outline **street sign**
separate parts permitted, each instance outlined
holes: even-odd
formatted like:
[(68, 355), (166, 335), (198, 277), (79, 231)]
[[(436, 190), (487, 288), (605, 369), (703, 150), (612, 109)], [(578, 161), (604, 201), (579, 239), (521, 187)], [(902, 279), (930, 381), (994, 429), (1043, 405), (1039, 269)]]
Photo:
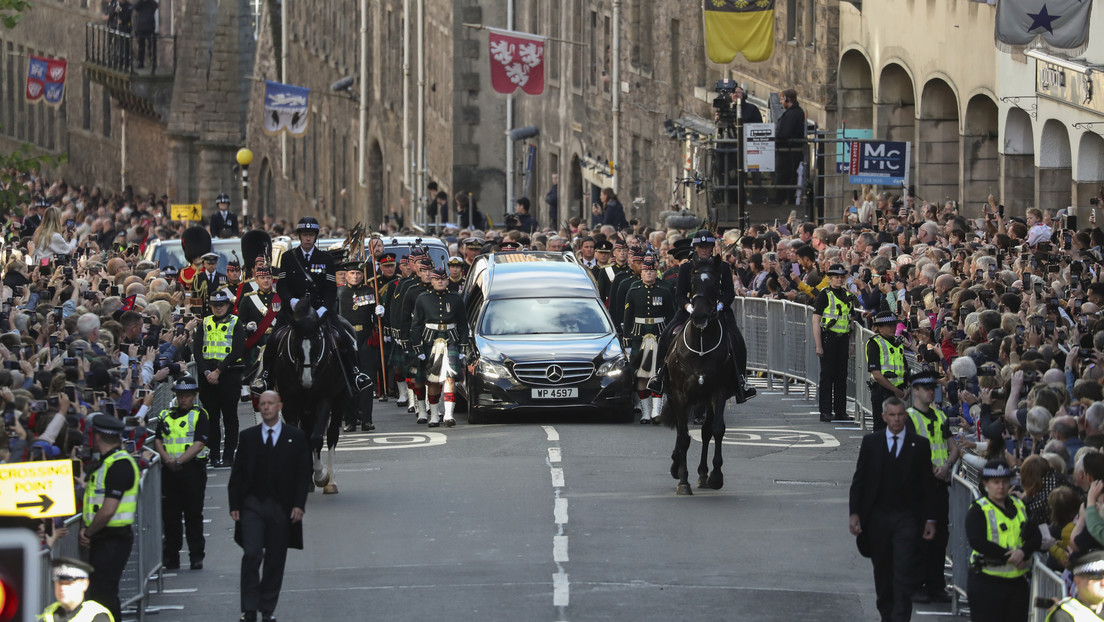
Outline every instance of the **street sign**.
[(899, 186), (907, 181), (910, 162), (910, 142), (870, 141), (855, 141), (850, 144), (850, 158), (849, 183), (856, 184), (890, 185)]
[(71, 516), (76, 513), (75, 494), (71, 460), (55, 460), (53, 461), (27, 462), (0, 465), (0, 515), (14, 515), (38, 518)]
[(745, 148), (744, 161), (746, 171), (771, 172), (775, 171), (775, 126), (771, 123), (750, 123), (744, 125), (745, 141), (744, 150)]
[(171, 204), (171, 219), (175, 221), (188, 221), (197, 222), (202, 219), (202, 206), (199, 204)]

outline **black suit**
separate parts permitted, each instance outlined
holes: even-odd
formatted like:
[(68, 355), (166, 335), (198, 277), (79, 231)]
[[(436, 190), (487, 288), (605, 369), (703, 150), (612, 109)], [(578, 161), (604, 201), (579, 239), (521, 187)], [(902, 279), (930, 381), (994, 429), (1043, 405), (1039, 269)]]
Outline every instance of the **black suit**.
[(896, 458), (891, 457), (885, 431), (874, 432), (863, 438), (850, 491), (849, 507), (851, 515), (858, 515), (862, 529), (860, 549), (872, 558), (878, 609), (883, 621), (909, 621), (912, 610), (911, 596), (918, 579), (915, 569), (915, 555), (925, 521), (934, 518), (933, 497), (933, 478), (929, 442), (906, 428), (901, 434), (899, 454)]
[[(302, 522), (293, 523), (290, 518), (293, 507), (304, 509), (311, 483), (312, 463), (311, 451), (304, 433), (296, 427), (284, 423), (272, 450), (266, 446), (261, 424), (241, 432), (237, 455), (231, 471), (228, 487), (230, 512), (241, 512), (235, 526), (235, 540), (243, 549), (241, 572), (241, 604), (243, 613), (261, 611), (267, 614), (274, 612), (278, 600), (288, 548), (303, 549), (303, 533)], [(263, 577), (259, 573), (263, 561)]]
[(229, 211), (226, 212), (225, 218), (220, 211), (216, 211), (211, 217), (210, 222), (210, 233), (213, 238), (218, 238), (224, 229), (230, 229), (234, 237), (240, 236), (238, 221), (235, 214)]
[(313, 248), (309, 261), (305, 258), (301, 247), (297, 247), (283, 257), (277, 275), (276, 290), (282, 301), (282, 306), (290, 314), (292, 298), (302, 298), (310, 293), (310, 303), (316, 310), (323, 305), (330, 311), (336, 311), (337, 286), (336, 281), (336, 263), (328, 252), (317, 248)]

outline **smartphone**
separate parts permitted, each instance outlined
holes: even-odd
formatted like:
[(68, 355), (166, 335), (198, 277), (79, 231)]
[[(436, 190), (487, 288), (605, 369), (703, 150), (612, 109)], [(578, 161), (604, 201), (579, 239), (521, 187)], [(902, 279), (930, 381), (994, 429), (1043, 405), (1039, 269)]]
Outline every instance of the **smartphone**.
[(975, 280), (979, 281), (982, 279), (983, 271), (980, 269), (976, 269), (975, 272), (974, 276)]
[(51, 347), (57, 346), (58, 342), (58, 336), (55, 334), (51, 334), (48, 338), (48, 342)]
[(109, 287), (110, 296), (118, 296), (120, 295), (120, 291), (119, 286), (113, 285)]
[(1043, 293), (1043, 284), (1037, 281), (1034, 285), (1035, 294), (1037, 297), (1041, 297)]
[(1046, 320), (1044, 323), (1044, 328), (1045, 334), (1052, 334), (1055, 328), (1055, 324), (1053, 320)]
[(10, 360), (6, 360), (8, 361), (4, 361), (4, 369), (13, 370), (18, 370), (20, 367), (18, 361)]
[(78, 360), (76, 357), (65, 357), (63, 360), (63, 366), (71, 366), (76, 367)]
[(135, 391), (135, 399), (139, 401), (144, 399), (151, 393), (151, 389), (139, 389)]
[(92, 398), (89, 402), (94, 405), (99, 405), (104, 402), (106, 397), (106, 392), (94, 391), (92, 393)]
[(25, 359), (29, 359), (33, 357), (34, 353), (34, 346), (23, 346), (23, 356)]
[(101, 413), (106, 414), (111, 416), (115, 416), (115, 404), (109, 401), (105, 401), (100, 404), (100, 409)]
[(125, 448), (126, 453), (134, 453), (136, 450), (136, 442), (133, 440), (128, 440), (123, 443), (124, 450)]
[(42, 413), (47, 411), (49, 405), (47, 400), (35, 400), (30, 403), (28, 410), (35, 413)]
[(76, 358), (80, 358), (84, 356), (84, 348), (80, 347), (76, 348), (74, 348), (74, 355)]
[(791, 274), (793, 279), (796, 279), (800, 277), (800, 267), (796, 262), (791, 265)]

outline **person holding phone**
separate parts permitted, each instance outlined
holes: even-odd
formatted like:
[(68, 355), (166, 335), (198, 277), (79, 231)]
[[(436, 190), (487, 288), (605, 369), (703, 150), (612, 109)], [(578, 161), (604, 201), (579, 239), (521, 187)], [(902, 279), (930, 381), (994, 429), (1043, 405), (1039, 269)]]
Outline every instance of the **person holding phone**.
[(44, 210), (41, 225), (36, 228), (32, 241), (33, 243), (32, 260), (36, 263), (46, 260), (52, 260), (57, 255), (71, 255), (79, 243), (76, 239), (72, 239), (72, 232), (64, 227), (61, 221), (61, 211), (51, 205)]

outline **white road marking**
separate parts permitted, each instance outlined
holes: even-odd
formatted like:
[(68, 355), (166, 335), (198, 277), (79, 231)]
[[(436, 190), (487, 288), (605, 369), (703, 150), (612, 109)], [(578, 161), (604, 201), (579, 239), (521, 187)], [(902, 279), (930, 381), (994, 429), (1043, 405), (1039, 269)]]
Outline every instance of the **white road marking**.
[(554, 508), (554, 523), (558, 525), (566, 524), (568, 521), (568, 502), (566, 498), (556, 498)]
[[(822, 432), (775, 428), (746, 427), (748, 428), (727, 428), (723, 442), (727, 445), (739, 445), (784, 448), (807, 448), (826, 449), (839, 447), (839, 441), (830, 434)], [(701, 430), (690, 430), (690, 436), (695, 440), (701, 443)]]
[(562, 572), (558, 572), (553, 575), (554, 595), (553, 599), (555, 607), (568, 607), (570, 598), (569, 595), (569, 582), (567, 573)]
[(442, 445), (447, 442), (447, 435), (439, 432), (415, 432), (413, 433), (375, 433), (344, 438), (337, 446), (337, 451), (363, 451), (383, 449), (404, 449), (429, 447)]
[(568, 552), (568, 536), (562, 536), (558, 535), (554, 536), (553, 547), (553, 558), (555, 562), (560, 563), (569, 561)]
[(548, 450), (549, 461), (554, 464), (561, 462), (562, 457), (560, 447), (549, 447)]
[(551, 442), (556, 442), (560, 441), (558, 433), (553, 426), (542, 426), (546, 433), (547, 440)]
[(552, 481), (553, 488), (561, 488), (565, 486), (564, 475), (563, 469), (558, 467), (554, 467), (550, 469)]

